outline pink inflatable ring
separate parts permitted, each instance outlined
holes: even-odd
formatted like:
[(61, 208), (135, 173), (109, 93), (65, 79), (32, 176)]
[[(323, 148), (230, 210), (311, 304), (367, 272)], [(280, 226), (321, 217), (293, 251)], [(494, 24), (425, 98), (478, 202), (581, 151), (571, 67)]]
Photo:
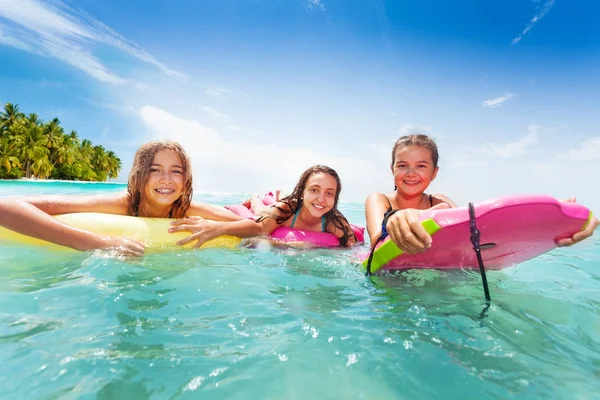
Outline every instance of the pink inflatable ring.
[[(334, 234), (327, 232), (306, 231), (288, 227), (280, 226), (271, 233), (270, 238), (285, 243), (300, 242), (309, 244), (315, 247), (335, 247), (340, 246), (339, 240)], [(243, 205), (230, 205), (225, 207), (239, 216), (250, 219), (255, 217), (253, 211)], [(364, 228), (356, 225), (349, 224), (358, 242), (364, 242)], [(268, 205), (276, 204), (272, 193), (269, 193), (262, 198), (263, 204)]]

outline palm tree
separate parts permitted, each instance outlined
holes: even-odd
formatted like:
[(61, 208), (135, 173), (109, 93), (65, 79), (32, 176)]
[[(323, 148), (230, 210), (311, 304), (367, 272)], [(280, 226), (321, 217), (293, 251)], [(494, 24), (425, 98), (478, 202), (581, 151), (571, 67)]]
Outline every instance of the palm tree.
[(60, 121), (57, 117), (48, 122), (48, 123), (44, 124), (43, 129), (44, 133), (47, 137), (47, 148), (52, 149), (56, 148), (57, 144), (61, 139), (64, 134), (64, 130), (60, 125)]
[(36, 159), (31, 166), (34, 176), (38, 178), (44, 179), (48, 178), (51, 174), (54, 168), (53, 164), (49, 160), (47, 155)]
[(73, 144), (72, 139), (67, 135), (62, 135), (57, 140), (54, 145), (54, 149), (51, 161), (58, 167), (62, 166), (62, 164), (71, 164), (75, 161), (76, 157), (76, 148)]
[(48, 157), (49, 151), (46, 146), (47, 142), (46, 136), (44, 135), (40, 126), (34, 122), (38, 120), (36, 114), (30, 114), (25, 125), (17, 124), (12, 125), (9, 131), (12, 131), (13, 137), (11, 144), (16, 151), (19, 158), (26, 166), (26, 177), (31, 177), (31, 168), (32, 164), (41, 159)]
[(108, 159), (108, 177), (111, 178), (117, 178), (122, 166), (121, 160), (118, 158), (114, 152), (109, 150), (110, 151), (107, 151), (106, 155)]
[(43, 122), (36, 113), (31, 113), (24, 119), (26, 119), (25, 123), (29, 126), (36, 126), (40, 127), (43, 123)]
[(19, 111), (18, 105), (10, 103), (6, 103), (4, 107), (4, 111), (0, 115), (0, 134), (1, 134), (9, 129), (11, 125), (15, 124), (18, 120), (24, 117), (24, 114)]
[(80, 150), (81, 159), (84, 163), (89, 164), (92, 160), (92, 159), (94, 152), (93, 148), (92, 143), (89, 139), (84, 139), (81, 143), (79, 150)]
[(10, 173), (12, 168), (16, 167), (21, 169), (21, 164), (18, 158), (14, 154), (13, 150), (10, 145), (9, 139), (3, 136), (0, 140), (0, 167), (4, 167), (7, 173)]
[(109, 170), (109, 161), (104, 146), (98, 145), (93, 147), (93, 152), (92, 165), (98, 181), (105, 181), (107, 178)]
[(77, 131), (73, 130), (68, 134), (69, 139), (70, 139), (73, 146), (79, 147), (80, 143), (80, 142)]

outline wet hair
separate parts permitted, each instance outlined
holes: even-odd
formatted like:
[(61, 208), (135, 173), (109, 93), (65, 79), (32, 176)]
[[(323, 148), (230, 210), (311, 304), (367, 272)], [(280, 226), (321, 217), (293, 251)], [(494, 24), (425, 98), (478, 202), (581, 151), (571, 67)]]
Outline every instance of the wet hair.
[(139, 216), (140, 210), (144, 200), (145, 187), (147, 183), (152, 163), (156, 154), (161, 151), (166, 150), (172, 150), (179, 156), (183, 164), (183, 175), (184, 175), (182, 195), (173, 203), (169, 216), (171, 218), (181, 218), (185, 217), (193, 196), (191, 168), (191, 162), (189, 157), (185, 151), (179, 143), (167, 140), (159, 140), (145, 143), (137, 150), (129, 176), (127, 191), (130, 203), (128, 209), (128, 214), (132, 216)]
[(397, 150), (404, 147), (413, 146), (418, 146), (423, 147), (429, 150), (431, 154), (432, 159), (434, 168), (437, 167), (438, 163), (439, 156), (437, 146), (434, 140), (428, 136), (423, 134), (410, 134), (412, 135), (401, 136), (395, 143), (392, 152), (392, 161), (391, 165), (393, 169), (395, 161), (395, 154)]
[(338, 238), (341, 246), (347, 246), (348, 239), (354, 235), (349, 223), (342, 213), (337, 209), (339, 197), (342, 188), (339, 176), (335, 170), (324, 165), (314, 165), (304, 171), (291, 194), (279, 200), (284, 205), (272, 205), (280, 212), (276, 213), (265, 211), (255, 220), (259, 222), (267, 218), (274, 218), (277, 224), (282, 224), (287, 220), (302, 207), (302, 198), (307, 182), (311, 176), (317, 173), (322, 173), (330, 175), (336, 180), (337, 188), (336, 190), (334, 204), (331, 210), (324, 214), (326, 231), (331, 224), (343, 232), (342, 236)]

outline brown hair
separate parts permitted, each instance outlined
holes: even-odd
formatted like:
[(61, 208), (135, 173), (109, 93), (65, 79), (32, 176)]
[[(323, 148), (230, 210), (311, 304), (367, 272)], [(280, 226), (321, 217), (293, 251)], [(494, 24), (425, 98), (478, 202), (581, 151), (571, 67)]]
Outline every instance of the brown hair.
[(401, 136), (395, 143), (392, 152), (392, 161), (391, 165), (393, 169), (395, 161), (395, 155), (396, 151), (400, 148), (411, 146), (420, 146), (428, 149), (431, 153), (434, 168), (437, 167), (438, 163), (439, 156), (437, 146), (434, 140), (428, 136), (423, 134), (410, 134), (412, 135)]
[(282, 224), (287, 220), (302, 207), (302, 197), (308, 180), (313, 174), (320, 173), (328, 174), (336, 180), (337, 188), (336, 190), (334, 204), (331, 210), (324, 214), (326, 231), (331, 223), (336, 228), (340, 229), (343, 233), (339, 239), (340, 245), (347, 246), (348, 238), (355, 235), (353, 232), (348, 221), (337, 208), (340, 193), (342, 188), (339, 176), (335, 170), (325, 165), (314, 165), (303, 172), (299, 180), (291, 194), (280, 200), (284, 204), (283, 206), (273, 205), (280, 212), (274, 213), (265, 210), (257, 219), (257, 223), (267, 218), (274, 218), (277, 224)]
[(127, 191), (130, 202), (128, 210), (128, 214), (132, 216), (138, 216), (142, 205), (144, 201), (144, 189), (147, 182), (151, 166), (155, 156), (159, 151), (166, 150), (170, 150), (175, 151), (180, 158), (183, 164), (184, 174), (184, 178), (182, 195), (173, 203), (169, 216), (171, 218), (183, 218), (190, 206), (193, 194), (191, 168), (191, 162), (189, 157), (185, 151), (179, 143), (167, 140), (159, 140), (145, 143), (137, 150), (129, 176)]

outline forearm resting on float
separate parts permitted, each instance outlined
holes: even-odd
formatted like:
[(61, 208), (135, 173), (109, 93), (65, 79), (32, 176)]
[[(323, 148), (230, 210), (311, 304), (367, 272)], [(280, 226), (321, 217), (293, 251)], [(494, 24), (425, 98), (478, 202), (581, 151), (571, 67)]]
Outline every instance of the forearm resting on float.
[(263, 224), (259, 222), (258, 223), (251, 219), (243, 219), (245, 220), (226, 222), (219, 222), (218, 229), (219, 235), (227, 235), (236, 236), (242, 238), (246, 238), (265, 235), (263, 228)]
[(199, 247), (207, 241), (222, 235), (229, 235), (244, 238), (260, 236), (264, 233), (263, 223), (258, 223), (253, 220), (247, 219), (236, 221), (220, 221), (208, 220), (196, 217), (190, 217), (177, 220), (172, 222), (169, 231), (170, 233), (179, 232), (188, 232), (192, 233), (188, 237), (177, 242), (178, 245), (184, 245), (191, 242), (196, 241), (195, 247)]
[(217, 221), (239, 221), (244, 219), (231, 211), (222, 206), (218, 206), (202, 203), (192, 203), (186, 213), (189, 217), (195, 216), (199, 216), (206, 219)]
[(51, 216), (34, 205), (24, 200), (5, 200), (0, 202), (0, 224), (6, 228), (19, 233), (82, 251), (100, 247), (104, 241), (102, 237), (91, 232), (74, 228), (62, 223)]

